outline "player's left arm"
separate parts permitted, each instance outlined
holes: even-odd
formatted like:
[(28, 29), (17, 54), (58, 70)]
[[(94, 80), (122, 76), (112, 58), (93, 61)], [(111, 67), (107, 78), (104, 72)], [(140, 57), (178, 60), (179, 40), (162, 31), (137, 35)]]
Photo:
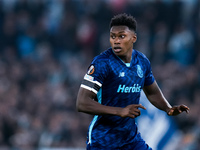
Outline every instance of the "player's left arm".
[(161, 110), (165, 111), (168, 115), (173, 116), (175, 116), (185, 111), (187, 113), (189, 113), (189, 109), (186, 105), (180, 104), (182, 105), (174, 106), (172, 107), (166, 99), (163, 94), (156, 82), (155, 80), (151, 85), (145, 86), (144, 86), (143, 90), (149, 101), (156, 107)]

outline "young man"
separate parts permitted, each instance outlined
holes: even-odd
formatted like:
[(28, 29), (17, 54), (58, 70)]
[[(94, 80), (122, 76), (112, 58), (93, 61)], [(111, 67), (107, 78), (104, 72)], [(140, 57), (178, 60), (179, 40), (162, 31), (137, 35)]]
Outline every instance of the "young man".
[(90, 125), (88, 132), (87, 145), (87, 149), (95, 150), (99, 149), (106, 150), (117, 150), (115, 149), (124, 150), (152, 150), (141, 137), (139, 132), (135, 123), (135, 118), (140, 116), (140, 109), (147, 109), (139, 103), (140, 94), (142, 89), (144, 91), (149, 101), (156, 107), (161, 110), (165, 111), (168, 115), (173, 116), (177, 115), (185, 111), (188, 113), (189, 109), (186, 105), (181, 105), (172, 107), (164, 97), (155, 80), (151, 70), (150, 62), (142, 53), (133, 49), (133, 44), (137, 41), (136, 28), (136, 21), (133, 17), (126, 14), (120, 14), (113, 17), (110, 23), (110, 40), (111, 48), (94, 58), (85, 76), (78, 93), (77, 100), (77, 107), (78, 111), (90, 114), (95, 115)]

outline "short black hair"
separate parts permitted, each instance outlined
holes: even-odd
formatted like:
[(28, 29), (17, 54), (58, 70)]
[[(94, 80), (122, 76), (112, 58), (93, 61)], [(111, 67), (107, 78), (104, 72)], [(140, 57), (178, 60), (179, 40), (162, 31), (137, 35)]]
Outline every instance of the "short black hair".
[(125, 14), (127, 13), (121, 13), (123, 14), (119, 14), (113, 17), (110, 22), (110, 28), (112, 28), (114, 26), (122, 26), (120, 25), (127, 26), (130, 30), (134, 30), (132, 31), (136, 32), (137, 25), (137, 21), (136, 20), (133, 16), (129, 15)]

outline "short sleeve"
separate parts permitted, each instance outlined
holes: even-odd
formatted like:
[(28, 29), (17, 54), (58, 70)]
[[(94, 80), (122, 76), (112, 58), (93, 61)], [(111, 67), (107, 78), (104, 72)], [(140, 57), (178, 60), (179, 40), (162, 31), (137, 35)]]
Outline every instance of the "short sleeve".
[(155, 80), (154, 76), (153, 75), (151, 66), (150, 62), (146, 57), (146, 66), (147, 68), (145, 76), (145, 81), (144, 85), (147, 86), (152, 84)]
[(94, 60), (88, 68), (87, 73), (86, 73), (82, 82), (81, 87), (91, 91), (95, 93), (96, 94), (97, 94), (100, 88), (101, 88), (104, 81), (107, 76), (109, 71), (108, 62), (104, 60), (100, 60), (102, 59), (98, 60)]

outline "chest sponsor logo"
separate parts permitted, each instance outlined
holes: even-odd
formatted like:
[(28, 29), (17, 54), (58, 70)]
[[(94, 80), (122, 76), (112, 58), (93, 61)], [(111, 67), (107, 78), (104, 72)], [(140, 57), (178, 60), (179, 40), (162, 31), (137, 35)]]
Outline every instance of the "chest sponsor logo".
[(142, 90), (140, 85), (138, 84), (134, 84), (133, 86), (119, 85), (118, 90), (117, 88), (117, 93), (138, 93), (142, 91), (140, 90)]

